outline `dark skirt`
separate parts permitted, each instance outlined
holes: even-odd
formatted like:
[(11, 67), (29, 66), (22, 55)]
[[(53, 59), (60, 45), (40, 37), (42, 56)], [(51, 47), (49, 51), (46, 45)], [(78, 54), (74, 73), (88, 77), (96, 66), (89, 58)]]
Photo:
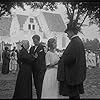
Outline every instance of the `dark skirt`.
[(26, 66), (27, 68), (24, 68), (24, 65), (22, 69), (22, 65), (21, 67), (18, 74), (16, 82), (15, 91), (14, 92), (13, 99), (32, 99), (32, 74), (31, 69), (28, 68), (29, 67), (31, 66)]
[(2, 74), (8, 74), (9, 72), (9, 63), (5, 63), (7, 64), (2, 64)]
[(83, 94), (84, 93), (84, 89), (83, 84), (82, 82), (81, 84), (72, 86), (67, 84), (67, 82), (63, 82), (63, 81), (59, 83), (59, 94), (63, 96), (76, 96), (80, 94)]

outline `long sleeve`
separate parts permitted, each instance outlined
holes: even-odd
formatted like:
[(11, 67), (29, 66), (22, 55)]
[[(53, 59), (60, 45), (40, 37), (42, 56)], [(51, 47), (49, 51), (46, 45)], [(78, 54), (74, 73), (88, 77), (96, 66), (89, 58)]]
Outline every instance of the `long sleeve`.
[(22, 62), (32, 64), (33, 61), (34, 63), (34, 57), (26, 51), (25, 50), (21, 50), (19, 54), (18, 55), (18, 59)]
[(42, 45), (40, 43), (36, 50), (34, 50), (35, 47), (34, 46), (30, 48), (30, 54), (32, 55), (33, 53), (33, 55), (37, 53), (38, 57), (37, 55), (37, 58), (33, 58), (35, 59), (34, 62), (34, 63), (36, 70), (42, 70), (46, 69), (45, 56), (46, 52), (45, 54), (44, 49)]
[(9, 61), (10, 59), (10, 55), (7, 51), (5, 54), (5, 56)]
[(68, 65), (68, 66), (72, 65), (75, 61), (76, 60), (75, 55), (75, 50), (73, 42), (70, 42), (68, 46), (63, 54), (64, 60), (64, 65)]
[(29, 51), (30, 54), (34, 53), (33, 52), (33, 47), (31, 47)]

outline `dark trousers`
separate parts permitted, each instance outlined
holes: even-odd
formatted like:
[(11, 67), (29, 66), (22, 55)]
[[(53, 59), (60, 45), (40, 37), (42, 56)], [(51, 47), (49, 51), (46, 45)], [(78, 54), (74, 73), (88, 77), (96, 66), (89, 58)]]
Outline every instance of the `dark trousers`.
[(61, 83), (60, 81), (59, 87), (59, 91), (60, 95), (67, 96), (69, 96), (69, 98), (80, 98), (80, 94), (83, 94), (84, 92), (83, 81), (81, 84), (72, 86), (73, 85), (68, 85), (67, 82), (62, 81)]
[(69, 99), (80, 99), (80, 95), (75, 95), (77, 96), (69, 96)]
[(41, 98), (42, 86), (45, 72), (45, 70), (41, 70), (43, 71), (39, 71), (35, 72), (37, 71), (33, 72), (34, 83), (36, 90), (37, 95), (37, 99), (40, 99)]

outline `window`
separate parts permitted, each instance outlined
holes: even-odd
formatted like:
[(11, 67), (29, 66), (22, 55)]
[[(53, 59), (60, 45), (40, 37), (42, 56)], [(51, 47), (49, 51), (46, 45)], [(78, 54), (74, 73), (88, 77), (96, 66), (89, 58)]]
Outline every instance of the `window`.
[(30, 23), (34, 23), (34, 19), (32, 18), (30, 18)]
[(35, 30), (35, 25), (33, 25), (29, 24), (28, 27), (29, 30)]
[(32, 25), (32, 29), (35, 30), (35, 25)]
[(28, 27), (28, 29), (32, 30), (31, 29), (31, 24), (29, 24)]

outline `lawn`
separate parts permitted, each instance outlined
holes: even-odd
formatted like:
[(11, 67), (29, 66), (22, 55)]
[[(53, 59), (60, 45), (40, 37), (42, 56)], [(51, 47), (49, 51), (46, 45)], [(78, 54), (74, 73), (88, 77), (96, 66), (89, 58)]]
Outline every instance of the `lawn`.
[[(87, 77), (84, 83), (85, 91), (85, 92), (82, 96), (81, 94), (81, 98), (86, 98), (84, 99), (91, 98), (95, 98), (93, 99), (100, 98), (100, 68), (98, 67), (94, 67), (96, 68), (88, 69), (87, 70)], [(16, 79), (17, 78), (17, 74), (14, 74), (10, 73), (7, 75), (5, 75), (1, 74), (1, 71), (0, 74), (0, 99), (11, 99), (14, 91)], [(36, 98), (36, 92), (33, 84), (33, 98)]]

